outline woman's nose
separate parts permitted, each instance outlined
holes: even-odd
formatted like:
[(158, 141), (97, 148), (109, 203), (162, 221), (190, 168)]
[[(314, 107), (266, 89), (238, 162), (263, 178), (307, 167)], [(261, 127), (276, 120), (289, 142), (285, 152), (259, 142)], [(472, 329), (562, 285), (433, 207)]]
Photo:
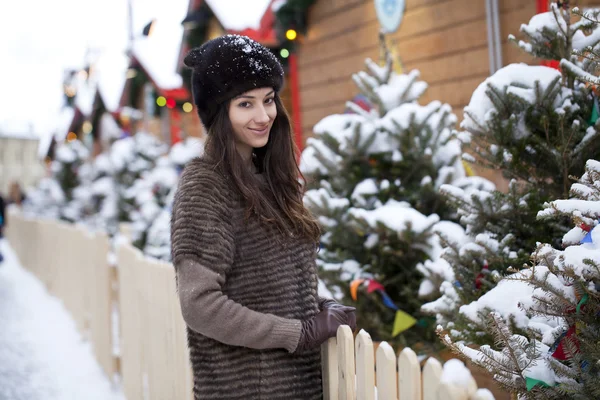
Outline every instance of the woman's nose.
[(265, 124), (269, 122), (270, 118), (264, 106), (260, 106), (262, 107), (257, 107), (257, 112), (254, 118), (255, 122), (261, 124)]

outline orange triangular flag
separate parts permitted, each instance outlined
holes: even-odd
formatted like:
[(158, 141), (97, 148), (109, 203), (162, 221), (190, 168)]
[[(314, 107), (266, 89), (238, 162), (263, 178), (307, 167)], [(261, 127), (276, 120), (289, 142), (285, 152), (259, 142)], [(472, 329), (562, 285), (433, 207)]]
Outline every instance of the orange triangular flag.
[(350, 288), (351, 296), (354, 301), (357, 301), (357, 292), (358, 286), (364, 282), (366, 280), (364, 279), (354, 279), (350, 284)]

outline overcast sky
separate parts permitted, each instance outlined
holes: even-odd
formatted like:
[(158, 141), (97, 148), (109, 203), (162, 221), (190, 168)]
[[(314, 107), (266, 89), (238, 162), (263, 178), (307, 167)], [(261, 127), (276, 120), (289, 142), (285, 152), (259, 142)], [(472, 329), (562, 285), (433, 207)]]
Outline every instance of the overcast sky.
[[(99, 49), (124, 50), (127, 44), (127, 0), (31, 0), (5, 2), (0, 7), (0, 111), (0, 130), (28, 130), (30, 122), (36, 134), (44, 134), (52, 130), (57, 112), (62, 105), (62, 75), (65, 68), (80, 68), (85, 58), (86, 49)], [(133, 31), (138, 36), (149, 21), (169, 13), (176, 2), (188, 4), (188, 0), (133, 0)], [(178, 15), (177, 20), (182, 21), (183, 17)]]
[[(127, 0), (17, 0), (1, 2), (0, 12), (0, 131), (28, 130), (30, 123), (36, 134), (49, 134), (53, 129), (57, 113), (62, 105), (62, 75), (65, 68), (82, 66), (86, 49), (125, 49), (127, 42)], [(188, 0), (131, 0), (133, 4), (134, 33), (139, 35), (145, 25), (153, 18), (164, 18), (171, 13), (171, 19), (181, 21), (186, 14), (173, 16), (173, 10), (187, 10)], [(218, 14), (225, 15), (222, 9), (235, 11), (238, 16), (255, 19), (263, 13), (269, 0), (212, 0)], [(246, 22), (230, 16), (227, 20), (238, 27)]]
[(126, 43), (126, 2), (122, 0), (31, 0), (3, 2), (0, 8), (0, 88), (0, 129), (21, 129), (28, 126), (27, 122), (32, 121), (36, 133), (44, 133), (53, 123), (53, 119), (62, 102), (62, 74), (65, 67), (80, 67), (84, 59), (86, 47), (100, 47), (105, 46), (124, 47)]

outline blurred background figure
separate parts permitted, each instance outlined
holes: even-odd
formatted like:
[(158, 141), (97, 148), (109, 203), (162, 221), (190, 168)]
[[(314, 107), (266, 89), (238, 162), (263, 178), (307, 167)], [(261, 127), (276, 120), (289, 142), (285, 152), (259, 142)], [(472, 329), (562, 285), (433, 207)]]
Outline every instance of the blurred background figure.
[[(1, 192), (0, 194), (0, 239), (4, 238), (3, 237), (3, 233), (5, 222), (5, 204), (4, 197), (3, 199)], [(0, 262), (1, 264), (3, 260), (3, 256), (0, 248)]]
[(6, 200), (6, 205), (10, 204), (14, 204), (20, 207), (25, 199), (25, 195), (20, 185), (17, 181), (14, 181), (10, 184), (8, 196)]

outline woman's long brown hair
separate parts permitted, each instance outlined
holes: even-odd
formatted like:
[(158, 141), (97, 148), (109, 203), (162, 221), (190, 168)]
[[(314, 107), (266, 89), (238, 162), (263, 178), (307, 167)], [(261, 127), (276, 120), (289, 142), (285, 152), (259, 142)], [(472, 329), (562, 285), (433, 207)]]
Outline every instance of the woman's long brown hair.
[(246, 217), (254, 213), (267, 225), (274, 226), (282, 232), (295, 232), (318, 243), (320, 235), (320, 226), (303, 204), (303, 188), (299, 179), (303, 177), (296, 161), (297, 148), (292, 138), (292, 128), (288, 114), (278, 94), (275, 94), (275, 100), (277, 115), (273, 123), (267, 144), (261, 148), (254, 149), (253, 158), (255, 165), (264, 176), (273, 194), (276, 204), (269, 200), (268, 194), (263, 191), (252, 171), (248, 169), (236, 148), (235, 139), (228, 111), (229, 104), (225, 103), (220, 106), (208, 133), (205, 145), (205, 154), (207, 159), (215, 164), (215, 167), (223, 171), (232, 178), (237, 190), (246, 202)]

